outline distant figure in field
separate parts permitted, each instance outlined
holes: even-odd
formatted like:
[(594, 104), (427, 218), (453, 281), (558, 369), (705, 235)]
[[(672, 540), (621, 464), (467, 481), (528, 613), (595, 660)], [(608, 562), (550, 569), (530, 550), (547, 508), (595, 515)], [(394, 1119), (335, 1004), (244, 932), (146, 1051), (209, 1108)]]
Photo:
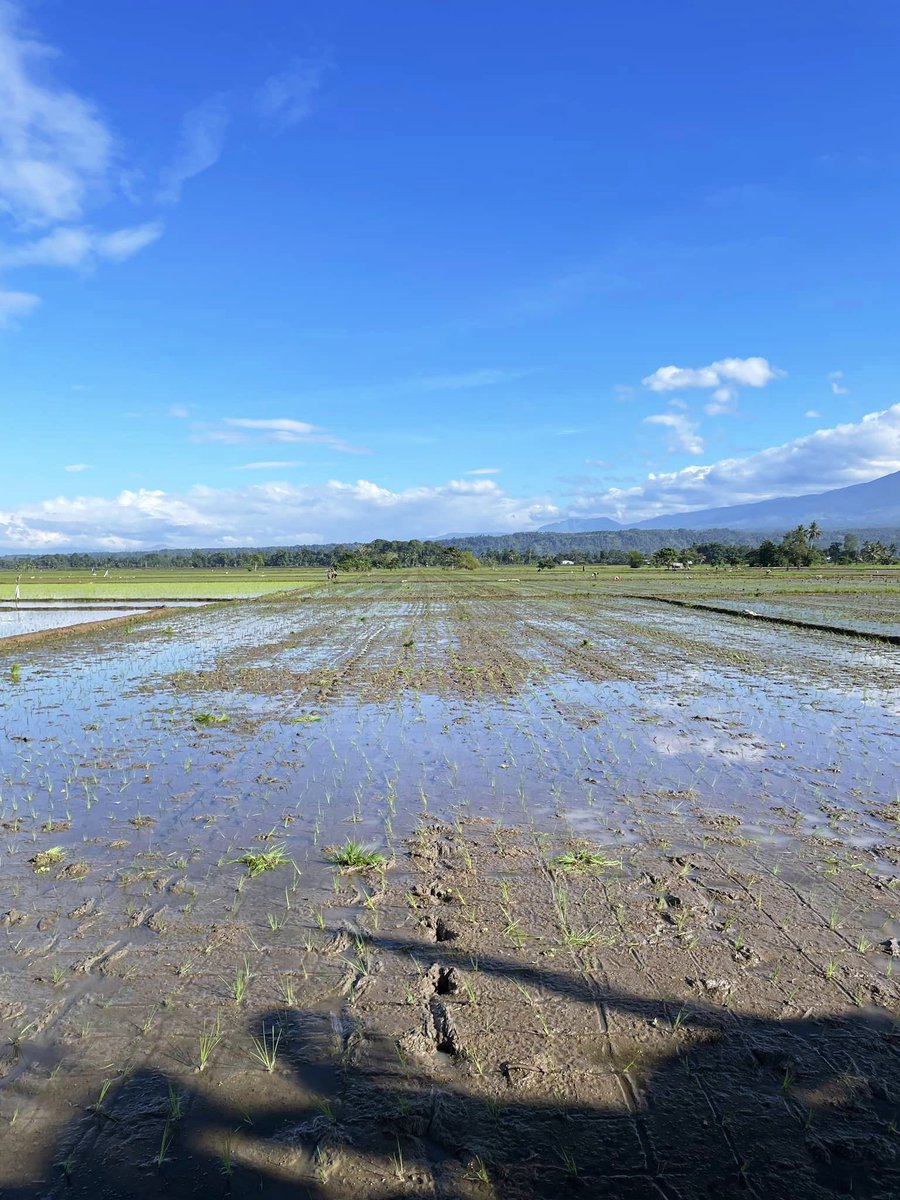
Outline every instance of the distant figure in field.
[(21, 576), (17, 576), (15, 584), (15, 601), (17, 605), (20, 598), (20, 582)]
[(104, 576), (102, 577), (107, 578), (109, 575), (109, 568), (107, 568), (104, 572)]

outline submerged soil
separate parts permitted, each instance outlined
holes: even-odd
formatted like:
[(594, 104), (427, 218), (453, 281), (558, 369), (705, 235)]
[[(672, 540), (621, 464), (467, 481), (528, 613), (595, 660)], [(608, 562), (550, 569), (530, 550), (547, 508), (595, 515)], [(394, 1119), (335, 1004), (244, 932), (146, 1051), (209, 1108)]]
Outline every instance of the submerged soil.
[[(88, 631), (20, 653), (0, 705), (0, 814), (4, 851), (0, 921), (0, 1195), (21, 1198), (65, 1196), (468, 1197), (893, 1197), (900, 1193), (900, 1039), (895, 965), (900, 971), (897, 651), (889, 647), (641, 602), (604, 586), (593, 591), (513, 579), (467, 581), (425, 572), (229, 609), (169, 614), (128, 631)], [(352, 872), (329, 864), (326, 849), (350, 839), (379, 851), (382, 863)]]

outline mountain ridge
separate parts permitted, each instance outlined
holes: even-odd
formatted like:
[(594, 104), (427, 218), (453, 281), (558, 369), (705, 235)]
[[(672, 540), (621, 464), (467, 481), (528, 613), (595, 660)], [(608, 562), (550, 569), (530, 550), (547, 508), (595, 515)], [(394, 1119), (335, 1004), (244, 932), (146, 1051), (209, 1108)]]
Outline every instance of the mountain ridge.
[(722, 506), (666, 514), (627, 524), (616, 522), (607, 517), (570, 518), (542, 526), (534, 532), (561, 533), (602, 531), (612, 529), (693, 529), (724, 528), (757, 532), (784, 531), (799, 524), (808, 524), (814, 521), (825, 531), (856, 526), (883, 527), (900, 525), (900, 470), (870, 481), (793, 497), (779, 497), (738, 505)]

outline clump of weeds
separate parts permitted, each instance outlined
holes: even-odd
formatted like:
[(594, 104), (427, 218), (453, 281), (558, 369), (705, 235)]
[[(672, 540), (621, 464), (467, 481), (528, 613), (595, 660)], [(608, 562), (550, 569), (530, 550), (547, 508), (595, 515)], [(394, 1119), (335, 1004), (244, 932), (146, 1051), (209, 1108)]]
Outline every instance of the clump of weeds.
[(247, 866), (249, 878), (254, 878), (263, 872), (270, 871), (292, 862), (285, 852), (285, 844), (278, 844), (265, 851), (256, 851), (248, 850), (238, 857), (228, 861), (228, 865), (237, 864)]
[(229, 715), (223, 712), (217, 713), (202, 711), (194, 714), (193, 719), (195, 724), (202, 726), (220, 725), (229, 722)]
[(35, 873), (45, 873), (51, 870), (55, 866), (62, 862), (65, 856), (65, 852), (62, 847), (56, 846), (39, 852), (28, 860)]
[(346, 871), (361, 870), (383, 868), (388, 864), (384, 855), (348, 838), (342, 846), (330, 847), (325, 850), (325, 861)]
[(567, 872), (577, 872), (616, 868), (622, 868), (622, 860), (610, 858), (601, 853), (582, 848), (577, 849), (561, 854), (550, 860), (549, 864), (552, 868)]

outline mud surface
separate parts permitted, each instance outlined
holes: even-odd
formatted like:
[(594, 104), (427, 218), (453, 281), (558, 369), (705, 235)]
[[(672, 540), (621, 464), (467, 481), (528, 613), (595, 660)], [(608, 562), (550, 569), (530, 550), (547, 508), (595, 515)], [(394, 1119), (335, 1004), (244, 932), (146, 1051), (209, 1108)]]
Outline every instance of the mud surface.
[[(900, 1193), (900, 1035), (897, 1024), (900, 656), (893, 647), (643, 602), (607, 584), (453, 577), (425, 571), (241, 606), (155, 615), (130, 629), (86, 630), (0, 658), (0, 819), (4, 864), (0, 894), (0, 1193), (5, 1197), (119, 1196), (418, 1197), (893, 1197)], [(328, 850), (350, 839), (384, 855), (381, 865), (350, 872), (330, 864)]]

